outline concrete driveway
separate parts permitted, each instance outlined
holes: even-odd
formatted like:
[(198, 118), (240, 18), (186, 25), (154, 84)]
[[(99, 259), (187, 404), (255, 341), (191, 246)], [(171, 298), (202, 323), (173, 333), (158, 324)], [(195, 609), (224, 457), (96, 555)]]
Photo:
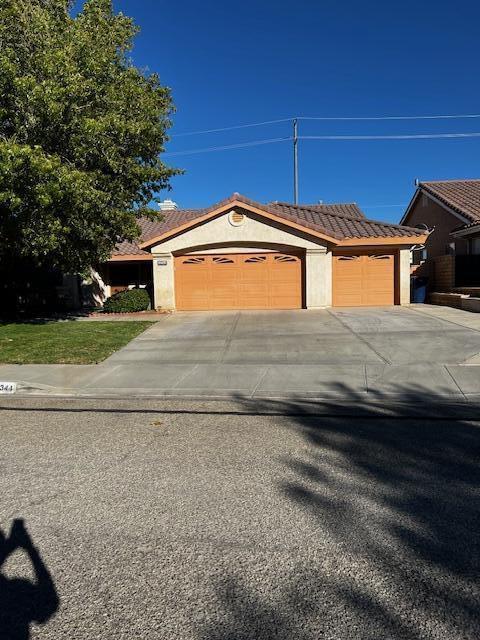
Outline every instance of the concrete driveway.
[(479, 410), (471, 405), (454, 408), (436, 405), (428, 410), (339, 406), (337, 402), (321, 405), (257, 401), (227, 402), (59, 400), (29, 398), (0, 406), (1, 495), (0, 527), (7, 535), (15, 518), (23, 518), (44, 568), (36, 587), (29, 554), (19, 548), (0, 568), (0, 637), (4, 640), (24, 640), (33, 621), (31, 640), (352, 640), (478, 640), (480, 625), (478, 568), (480, 561), (480, 447)]
[(462, 311), (424, 305), (410, 307), (285, 311), (263, 311), (180, 313), (166, 316), (102, 364), (84, 367), (74, 366), (0, 367), (0, 378), (20, 380), (24, 391), (81, 394), (231, 396), (236, 394), (265, 397), (283, 397), (287, 395), (322, 397), (333, 395), (369, 394), (378, 397), (409, 392), (410, 396), (442, 395), (476, 399), (480, 392), (480, 337), (480, 316)]
[(408, 308), (392, 307), (388, 308), (359, 308), (320, 310), (286, 311), (195, 312), (174, 314), (157, 323), (107, 360), (106, 363), (181, 364), (230, 364), (234, 365), (281, 364), (351, 365), (356, 363), (369, 364), (410, 364), (422, 362), (459, 364), (480, 351), (480, 331), (455, 324), (440, 317), (434, 317)]

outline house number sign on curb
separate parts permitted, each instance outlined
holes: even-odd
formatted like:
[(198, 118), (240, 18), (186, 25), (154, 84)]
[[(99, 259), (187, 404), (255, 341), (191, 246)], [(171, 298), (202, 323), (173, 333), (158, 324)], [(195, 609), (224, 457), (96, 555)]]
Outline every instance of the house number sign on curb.
[(14, 382), (1, 382), (0, 380), (0, 394), (12, 394), (16, 393), (17, 388), (17, 384)]

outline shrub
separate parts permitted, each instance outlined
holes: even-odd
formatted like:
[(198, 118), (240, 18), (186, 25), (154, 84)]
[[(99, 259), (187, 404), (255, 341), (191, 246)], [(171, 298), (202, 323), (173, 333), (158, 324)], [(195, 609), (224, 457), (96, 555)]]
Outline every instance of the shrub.
[(104, 304), (104, 312), (109, 313), (119, 313), (145, 311), (150, 307), (150, 301), (149, 294), (145, 289), (136, 288), (119, 292), (107, 299)]

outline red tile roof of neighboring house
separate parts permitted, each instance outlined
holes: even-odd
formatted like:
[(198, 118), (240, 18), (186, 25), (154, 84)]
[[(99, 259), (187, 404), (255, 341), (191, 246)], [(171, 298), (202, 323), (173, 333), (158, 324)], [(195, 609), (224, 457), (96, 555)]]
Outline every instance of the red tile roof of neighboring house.
[(304, 227), (324, 234), (339, 241), (349, 238), (383, 238), (420, 236), (425, 234), (424, 230), (382, 222), (367, 219), (355, 203), (336, 204), (295, 205), (282, 202), (273, 202), (265, 205), (249, 199), (239, 194), (233, 194), (231, 197), (207, 208), (201, 209), (174, 210), (163, 212), (161, 220), (141, 219), (137, 222), (142, 230), (138, 243), (123, 242), (118, 245), (113, 255), (134, 255), (149, 254), (149, 251), (140, 249), (138, 244), (149, 241), (205, 215), (233, 202), (249, 205)]
[(430, 181), (419, 183), (419, 187), (432, 195), (465, 218), (471, 223), (476, 223), (480, 222), (480, 179), (467, 179), (463, 180)]

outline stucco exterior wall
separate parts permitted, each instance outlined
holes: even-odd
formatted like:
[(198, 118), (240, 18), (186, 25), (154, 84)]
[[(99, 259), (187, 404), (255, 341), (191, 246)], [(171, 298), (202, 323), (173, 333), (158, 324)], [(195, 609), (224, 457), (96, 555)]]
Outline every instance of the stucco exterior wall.
[(175, 292), (174, 269), (174, 259), (171, 253), (160, 252), (158, 249), (156, 252), (152, 251), (153, 255), (153, 282), (154, 308), (159, 309), (170, 310), (175, 308)]
[(410, 248), (404, 248), (399, 251), (399, 301), (400, 305), (406, 305), (410, 304), (411, 291), (410, 276)]
[(271, 243), (304, 249), (327, 245), (326, 243), (312, 241), (291, 229), (288, 231), (279, 227), (264, 223), (250, 215), (246, 216), (244, 224), (234, 227), (229, 221), (228, 212), (218, 217), (187, 231), (152, 248), (152, 253), (161, 252), (180, 252), (190, 248), (198, 248), (202, 246), (211, 246), (216, 243), (251, 243), (259, 244), (263, 243), (267, 245)]
[(332, 252), (328, 252), (324, 249), (316, 248), (318, 249), (307, 249), (305, 261), (306, 281), (306, 304), (307, 308), (319, 308), (332, 306)]
[(155, 308), (175, 309), (175, 301), (174, 256), (189, 253), (239, 252), (272, 250), (277, 251), (299, 250), (306, 251), (305, 272), (306, 303), (308, 308), (316, 308), (331, 305), (331, 255), (328, 251), (326, 243), (308, 238), (303, 234), (294, 230), (287, 230), (279, 225), (266, 224), (254, 216), (246, 215), (244, 223), (237, 227), (230, 223), (228, 213), (220, 216), (153, 247), (151, 250), (154, 257), (153, 263)]
[[(439, 255), (445, 255), (447, 245), (454, 240), (450, 236), (451, 232), (463, 224), (462, 220), (448, 211), (443, 207), (433, 200), (426, 194), (421, 194), (409, 214), (405, 222), (406, 225), (415, 227), (420, 224), (426, 224), (430, 229), (434, 228), (433, 232), (429, 235), (426, 245), (428, 259), (432, 258)], [(467, 242), (460, 239), (456, 241), (456, 252), (460, 254), (467, 253)]]

